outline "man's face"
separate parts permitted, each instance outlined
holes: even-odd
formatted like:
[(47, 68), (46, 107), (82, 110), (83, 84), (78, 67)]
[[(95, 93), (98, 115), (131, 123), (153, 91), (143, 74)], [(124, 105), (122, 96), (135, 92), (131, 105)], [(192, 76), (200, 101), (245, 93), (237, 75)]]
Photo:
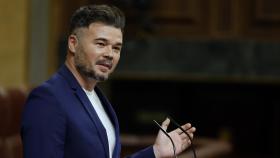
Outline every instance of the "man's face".
[(103, 81), (108, 79), (110, 73), (112, 73), (116, 66), (118, 62), (120, 57), (120, 53), (122, 45), (122, 33), (120, 29), (100, 23), (93, 23), (87, 28), (81, 28), (77, 40), (76, 50), (74, 58), (74, 62), (75, 66), (81, 75), (85, 76), (85, 77), (99, 81)]

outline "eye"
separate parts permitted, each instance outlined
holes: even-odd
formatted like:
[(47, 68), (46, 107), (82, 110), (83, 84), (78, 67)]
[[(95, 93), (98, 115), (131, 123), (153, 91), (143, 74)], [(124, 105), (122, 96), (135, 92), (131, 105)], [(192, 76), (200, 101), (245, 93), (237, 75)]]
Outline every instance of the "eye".
[(121, 51), (121, 47), (116, 46), (114, 47), (113, 48), (114, 52), (120, 53), (119, 52)]
[(113, 47), (114, 50), (121, 50), (121, 47)]
[(101, 47), (104, 47), (106, 44), (103, 42), (98, 42), (95, 44)]

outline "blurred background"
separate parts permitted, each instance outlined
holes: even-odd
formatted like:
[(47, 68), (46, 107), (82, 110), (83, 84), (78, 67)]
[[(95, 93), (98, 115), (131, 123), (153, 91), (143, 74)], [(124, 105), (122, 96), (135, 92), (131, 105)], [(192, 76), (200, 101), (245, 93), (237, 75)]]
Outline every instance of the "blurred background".
[[(276, 0), (8, 0), (0, 0), (0, 141), (0, 158), (21, 158), (22, 148), (19, 135), (19, 122), (22, 108), (25, 100), (30, 90), (47, 79), (63, 64), (66, 53), (66, 43), (69, 18), (75, 9), (86, 4), (114, 4), (125, 12), (127, 21), (121, 60), (117, 69), (108, 82), (99, 84), (111, 101), (118, 115), (121, 128), (124, 155), (153, 142), (154, 137), (158, 130), (152, 120), (162, 122), (168, 114), (180, 123), (190, 122), (197, 128), (196, 137), (194, 141), (199, 157), (264, 158), (275, 158), (280, 156), (279, 122), (280, 104), (279, 92), (280, 88), (280, 1)], [(188, 151), (179, 157), (191, 157)]]

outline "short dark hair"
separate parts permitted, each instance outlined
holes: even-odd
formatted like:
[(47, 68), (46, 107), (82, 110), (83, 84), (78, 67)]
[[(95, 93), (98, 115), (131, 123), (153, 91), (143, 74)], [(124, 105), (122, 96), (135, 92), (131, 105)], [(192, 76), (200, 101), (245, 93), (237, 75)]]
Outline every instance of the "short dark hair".
[(104, 5), (86, 5), (88, 6), (83, 6), (76, 10), (72, 16), (70, 22), (70, 28), (69, 33), (72, 34), (75, 29), (79, 28), (88, 27), (91, 23), (98, 22), (104, 23), (104, 24), (113, 26), (117, 28), (121, 29), (122, 32), (124, 32), (125, 21), (125, 17), (123, 12), (121, 10), (114, 6)]

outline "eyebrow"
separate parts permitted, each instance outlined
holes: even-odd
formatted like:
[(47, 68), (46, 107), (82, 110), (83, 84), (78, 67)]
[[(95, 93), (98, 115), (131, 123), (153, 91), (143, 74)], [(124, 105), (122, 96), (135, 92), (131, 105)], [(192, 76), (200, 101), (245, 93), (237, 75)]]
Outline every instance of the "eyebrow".
[[(97, 38), (93, 41), (101, 41), (109, 43), (108, 42), (110, 41), (105, 38), (99, 37), (101, 38)], [(122, 42), (118, 42), (113, 45), (119, 46), (122, 46)]]

